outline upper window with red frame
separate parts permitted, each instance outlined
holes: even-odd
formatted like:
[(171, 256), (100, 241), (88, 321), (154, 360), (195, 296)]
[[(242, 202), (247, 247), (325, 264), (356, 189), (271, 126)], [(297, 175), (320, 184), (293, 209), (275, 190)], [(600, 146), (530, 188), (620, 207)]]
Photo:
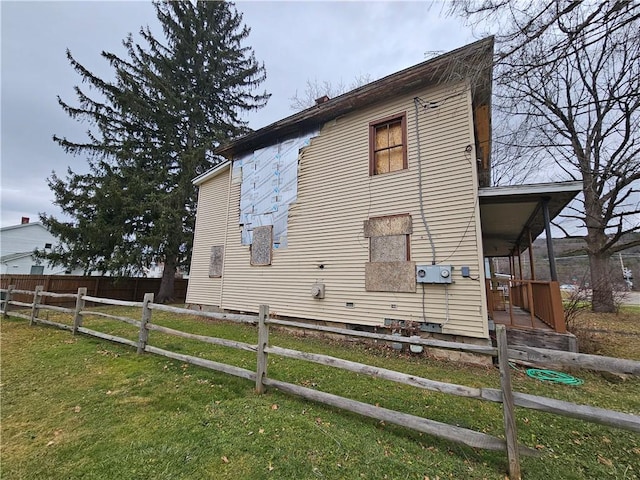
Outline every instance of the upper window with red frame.
[(369, 128), (370, 160), (370, 176), (408, 169), (407, 158), (406, 112), (398, 115), (370, 123)]

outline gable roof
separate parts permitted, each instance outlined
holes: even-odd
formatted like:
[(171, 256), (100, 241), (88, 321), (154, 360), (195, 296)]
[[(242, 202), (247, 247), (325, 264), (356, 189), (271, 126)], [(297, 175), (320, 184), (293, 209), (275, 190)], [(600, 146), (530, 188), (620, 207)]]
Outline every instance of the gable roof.
[(492, 36), (431, 59), (355, 89), (266, 126), (237, 139), (229, 141), (215, 149), (216, 153), (229, 159), (236, 155), (271, 144), (294, 133), (313, 129), (328, 121), (393, 96), (405, 94), (423, 87), (453, 80), (471, 79), (473, 91), (474, 105), (490, 104), (492, 73), (493, 47), (494, 41)]
[(231, 162), (227, 161), (224, 161), (203, 173), (192, 180), (192, 183), (197, 186), (198, 186), (211, 179), (217, 176), (224, 171), (230, 166)]
[(39, 227), (47, 231), (48, 232), (47, 228), (41, 223), (43, 222), (29, 222), (29, 223), (13, 225), (0, 228), (0, 232), (11, 231), (11, 230), (27, 228)]
[(0, 263), (5, 263), (16, 260), (22, 258), (29, 257), (33, 255), (33, 251), (29, 251), (31, 252), (23, 252), (8, 254), (1, 257), (0, 258)]

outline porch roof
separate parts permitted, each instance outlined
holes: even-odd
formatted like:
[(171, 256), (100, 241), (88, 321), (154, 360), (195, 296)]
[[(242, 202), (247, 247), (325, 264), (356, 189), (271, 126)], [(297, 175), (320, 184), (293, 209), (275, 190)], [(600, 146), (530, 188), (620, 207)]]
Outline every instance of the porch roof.
[(479, 188), (479, 200), (484, 251), (484, 255), (488, 257), (499, 257), (514, 254), (518, 246), (528, 246), (530, 232), (533, 241), (546, 229), (542, 209), (542, 203), (546, 198), (548, 202), (549, 217), (552, 221), (582, 189), (582, 182), (557, 182), (547, 183)]

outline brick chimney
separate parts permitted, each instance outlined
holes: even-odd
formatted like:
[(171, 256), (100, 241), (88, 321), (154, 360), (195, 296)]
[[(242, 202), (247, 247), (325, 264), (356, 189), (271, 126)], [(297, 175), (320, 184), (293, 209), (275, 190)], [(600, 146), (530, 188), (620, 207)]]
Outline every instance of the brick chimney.
[(28, 217), (24, 217), (24, 215), (21, 219), (21, 224), (29, 224), (30, 222), (30, 218)]
[(315, 104), (318, 105), (325, 103), (330, 99), (327, 95), (325, 95), (315, 100)]

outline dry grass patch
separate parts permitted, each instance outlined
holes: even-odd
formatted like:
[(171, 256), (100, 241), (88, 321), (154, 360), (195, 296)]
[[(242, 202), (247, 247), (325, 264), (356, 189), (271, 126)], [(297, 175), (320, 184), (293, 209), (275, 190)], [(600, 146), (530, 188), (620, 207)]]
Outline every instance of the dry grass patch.
[(585, 309), (579, 312), (573, 322), (571, 331), (578, 337), (580, 352), (637, 360), (640, 360), (640, 307), (625, 306), (617, 313), (595, 313)]

